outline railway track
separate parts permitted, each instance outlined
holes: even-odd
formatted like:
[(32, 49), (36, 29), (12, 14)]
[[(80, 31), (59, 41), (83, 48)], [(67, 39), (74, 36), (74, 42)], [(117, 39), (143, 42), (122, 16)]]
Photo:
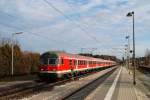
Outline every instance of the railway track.
[[(51, 87), (52, 90), (53, 87), (57, 85), (61, 85), (67, 82), (72, 81), (72, 79), (67, 79), (65, 80), (54, 82), (50, 83), (52, 82), (34, 82), (24, 83), (17, 85), (7, 87), (3, 88), (0, 89), (0, 100), (6, 100), (19, 99), (33, 95), (34, 95), (40, 92), (45, 91), (48, 89), (49, 91)], [(85, 74), (87, 75), (81, 75), (73, 78), (76, 79), (85, 77), (90, 74)]]
[[(43, 91), (50, 91), (52, 90), (54, 86), (58, 86), (66, 83), (67, 82), (72, 81), (72, 79), (68, 79), (64, 80), (56, 82), (51, 83), (45, 82), (34, 82), (31, 84), (32, 83), (23, 84), (17, 85), (19, 86), (8, 87), (0, 90), (0, 100), (10, 100), (14, 99), (12, 100), (16, 99), (14, 100), (19, 99), (21, 99), (27, 97), (31, 97), (29, 96), (35, 95)], [(73, 78), (75, 79), (82, 78), (87, 76), (91, 74), (84, 74), (86, 75), (82, 75), (75, 77)], [(103, 75), (106, 76), (108, 75)]]
[(0, 100), (7, 100), (12, 99), (19, 98), (19, 96), (22, 92), (22, 94), (26, 92), (26, 91), (30, 91), (35, 88), (41, 86), (45, 84), (45, 83), (40, 82), (42, 83), (36, 83), (32, 82), (34, 83), (25, 83), (17, 85), (7, 87), (3, 88), (1, 88), (0, 93)]
[(23, 89), (31, 87), (34, 83), (35, 85), (34, 81), (30, 82), (17, 84), (10, 86), (1, 87), (0, 90), (0, 97), (8, 95), (14, 93)]
[(9, 100), (16, 99), (14, 100), (19, 99), (20, 99), (24, 97), (30, 96), (31, 95), (36, 94), (42, 91), (44, 91), (48, 88), (51, 87), (51, 88), (56, 85), (60, 85), (70, 80), (64, 80), (62, 81), (55, 82), (51, 83), (45, 82), (32, 83), (32, 84), (30, 83), (22, 84), (9, 87), (3, 88), (0, 90), (0, 100)]
[(145, 74), (149, 74), (150, 72), (150, 67), (148, 66), (140, 66), (138, 67), (139, 71), (140, 71)]
[(104, 81), (117, 69), (114, 69), (104, 75), (91, 82), (83, 87), (75, 91), (62, 99), (65, 100), (80, 100), (78, 99), (83, 100), (84, 100), (87, 95), (88, 95), (101, 84), (104, 82), (102, 81)]

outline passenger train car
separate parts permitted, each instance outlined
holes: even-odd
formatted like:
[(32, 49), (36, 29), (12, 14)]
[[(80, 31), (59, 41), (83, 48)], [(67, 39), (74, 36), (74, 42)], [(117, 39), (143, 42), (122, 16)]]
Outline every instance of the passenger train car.
[(73, 76), (71, 75), (78, 75), (88, 73), (95, 71), (97, 71), (106, 68), (116, 65), (116, 62), (108, 60), (101, 59), (97, 58), (82, 56), (74, 54), (70, 54), (65, 52), (51, 51), (52, 52), (47, 52), (41, 55), (40, 60), (41, 58), (41, 63), (40, 67), (39, 76), (41, 79), (49, 79), (64, 78), (68, 78)]

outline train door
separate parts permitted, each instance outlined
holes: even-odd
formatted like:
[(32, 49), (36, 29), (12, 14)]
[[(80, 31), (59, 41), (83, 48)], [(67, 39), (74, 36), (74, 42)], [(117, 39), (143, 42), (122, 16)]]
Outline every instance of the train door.
[(73, 70), (73, 60), (71, 59), (70, 58), (69, 63), (70, 69)]
[(74, 64), (73, 59), (70, 59), (69, 62), (70, 67), (71, 71), (71, 75), (73, 81), (74, 79)]

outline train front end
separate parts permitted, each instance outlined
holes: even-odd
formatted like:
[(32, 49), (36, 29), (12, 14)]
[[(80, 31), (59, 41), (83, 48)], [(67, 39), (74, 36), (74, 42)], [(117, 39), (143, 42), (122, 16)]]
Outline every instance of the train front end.
[(41, 62), (39, 70), (39, 76), (38, 74), (39, 78), (43, 80), (43, 79), (46, 80), (48, 79), (49, 80), (57, 79), (59, 77), (57, 73), (58, 68), (59, 64), (59, 56), (55, 53), (48, 52), (43, 54), (42, 54), (40, 58), (40, 62)]

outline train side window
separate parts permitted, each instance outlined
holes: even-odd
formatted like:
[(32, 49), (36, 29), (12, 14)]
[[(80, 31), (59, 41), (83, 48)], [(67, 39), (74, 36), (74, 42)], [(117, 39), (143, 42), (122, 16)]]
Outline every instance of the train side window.
[(90, 65), (92, 65), (92, 61), (90, 61)]
[(64, 59), (62, 57), (61, 62), (62, 66), (64, 63)]
[(74, 60), (74, 65), (77, 65), (77, 60)]
[(87, 61), (85, 61), (85, 65), (87, 65)]
[(72, 60), (69, 60), (69, 65), (72, 65)]
[(75, 58), (73, 62), (75, 64), (73, 65), (77, 65), (75, 63)]

